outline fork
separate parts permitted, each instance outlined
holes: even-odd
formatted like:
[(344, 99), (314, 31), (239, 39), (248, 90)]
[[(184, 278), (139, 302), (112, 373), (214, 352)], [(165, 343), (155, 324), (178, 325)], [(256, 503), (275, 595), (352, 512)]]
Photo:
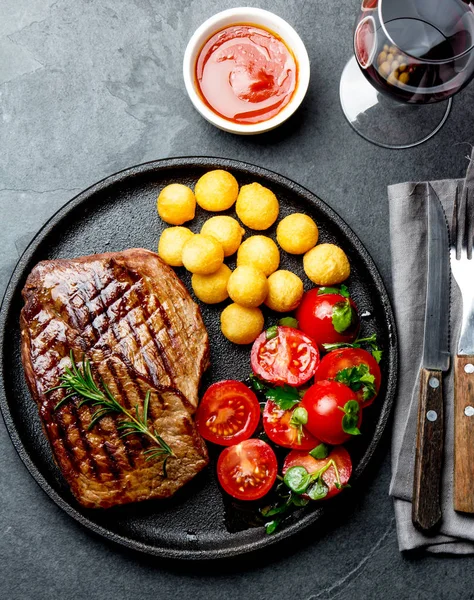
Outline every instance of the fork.
[(474, 191), (466, 184), (459, 203), (458, 190), (456, 193), (452, 224), (450, 256), (452, 273), (461, 291), (463, 307), (462, 327), (454, 364), (454, 482), (453, 504), (455, 510), (467, 513), (474, 513), (474, 261), (473, 257), (474, 219), (472, 215), (474, 208)]

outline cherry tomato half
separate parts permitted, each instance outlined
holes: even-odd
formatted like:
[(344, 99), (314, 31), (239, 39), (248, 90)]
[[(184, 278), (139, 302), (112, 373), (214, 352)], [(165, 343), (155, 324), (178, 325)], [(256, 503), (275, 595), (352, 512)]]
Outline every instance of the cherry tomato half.
[(238, 443), (249, 438), (254, 432), (259, 422), (260, 416), (260, 405), (254, 393), (240, 381), (226, 380), (211, 385), (205, 393), (196, 413), (196, 425), (201, 436), (207, 440), (216, 444), (227, 446)]
[[(358, 430), (362, 421), (362, 411), (359, 407), (355, 393), (349, 387), (334, 381), (322, 381), (316, 383), (308, 389), (299, 406), (306, 408), (308, 415), (308, 420), (306, 427), (311, 434), (327, 444), (334, 445), (342, 444), (349, 440)], [(348, 416), (352, 422), (353, 433), (344, 430), (343, 423), (346, 411), (351, 412)], [(346, 407), (350, 401), (354, 403)], [(349, 422), (345, 428), (349, 429)]]
[[(345, 348), (329, 352), (321, 361), (316, 372), (315, 378), (317, 381), (328, 380), (336, 380), (349, 386), (356, 394), (358, 400), (363, 408), (371, 405), (375, 399), (379, 391), (381, 383), (381, 373), (379, 365), (372, 355), (372, 354), (362, 349)], [(373, 377), (373, 382), (366, 383), (359, 381), (359, 376), (364, 375), (364, 371), (354, 372), (362, 365), (366, 365), (365, 374)]]
[(220, 455), (217, 464), (217, 472), (219, 481), (224, 490), (230, 495), (240, 500), (255, 500), (261, 498), (269, 492), (275, 482), (278, 468), (275, 454), (271, 447), (263, 441), (258, 439), (248, 439), (238, 444), (225, 448)]
[(268, 400), (265, 406), (263, 417), (263, 424), (265, 432), (270, 439), (276, 444), (285, 448), (290, 448), (302, 450), (311, 450), (319, 445), (320, 441), (312, 436), (303, 425), (298, 426), (291, 423), (293, 413), (294, 409), (287, 410), (283, 410), (276, 405), (273, 401)]
[(290, 327), (278, 326), (275, 337), (268, 339), (267, 332), (263, 332), (254, 342), (251, 353), (251, 365), (253, 372), (263, 380), (279, 385), (286, 384), (296, 387), (304, 384), (313, 376), (319, 363), (319, 352), (315, 342), (302, 332)]
[[(301, 330), (309, 336), (318, 344), (320, 351), (324, 350), (322, 345), (328, 343), (349, 343), (355, 340), (360, 328), (360, 320), (355, 303), (350, 299), (336, 293), (320, 294), (320, 288), (314, 288), (304, 294), (296, 315)], [(343, 318), (338, 321), (333, 318), (334, 314), (349, 317), (348, 322)], [(349, 325), (343, 331), (341, 325)]]
[[(330, 453), (326, 459), (315, 459), (309, 454), (305, 452), (295, 450), (290, 452), (285, 459), (283, 467), (283, 476), (289, 468), (297, 466), (302, 466), (311, 474), (315, 473), (323, 468), (330, 460), (334, 461), (338, 470), (341, 486), (347, 485), (352, 473), (352, 462), (349, 454), (345, 448), (341, 446), (336, 446)], [(329, 488), (327, 496), (323, 499), (328, 499), (340, 493), (343, 489), (339, 489), (335, 486), (337, 479), (335, 470), (332, 465), (321, 477)]]

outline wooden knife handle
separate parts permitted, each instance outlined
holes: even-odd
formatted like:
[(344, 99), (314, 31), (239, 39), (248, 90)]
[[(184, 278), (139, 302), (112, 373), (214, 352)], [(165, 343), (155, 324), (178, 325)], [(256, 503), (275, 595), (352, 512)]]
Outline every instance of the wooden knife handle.
[(442, 372), (422, 369), (420, 373), (420, 381), (419, 404), (414, 483), (412, 510), (412, 520), (415, 527), (423, 532), (430, 532), (434, 530), (441, 520), (440, 489), (443, 453), (444, 435), (443, 392)]
[(467, 513), (474, 513), (474, 356), (463, 356), (457, 355), (455, 359), (454, 374), (454, 409), (455, 413), (454, 426), (454, 487), (453, 504), (455, 510)]

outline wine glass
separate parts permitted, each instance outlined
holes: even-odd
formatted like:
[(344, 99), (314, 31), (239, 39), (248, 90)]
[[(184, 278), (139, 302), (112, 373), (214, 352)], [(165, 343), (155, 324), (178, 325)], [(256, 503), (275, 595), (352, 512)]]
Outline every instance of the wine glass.
[(340, 98), (344, 114), (353, 128), (368, 141), (386, 148), (409, 148), (428, 140), (442, 127), (449, 115), (453, 96), (468, 84), (474, 75), (474, 4), (469, 0), (363, 0), (354, 31), (354, 56), (345, 67), (340, 84)]

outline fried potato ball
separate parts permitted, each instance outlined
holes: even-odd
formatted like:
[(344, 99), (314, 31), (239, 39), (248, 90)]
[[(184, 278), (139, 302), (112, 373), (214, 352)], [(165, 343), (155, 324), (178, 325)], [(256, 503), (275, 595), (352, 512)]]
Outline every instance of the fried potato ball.
[(268, 286), (267, 279), (263, 272), (257, 268), (251, 265), (244, 265), (236, 268), (231, 275), (228, 282), (227, 290), (231, 299), (239, 305), (250, 308), (257, 307), (263, 303), (268, 293)]
[(229, 216), (215, 216), (207, 220), (203, 225), (201, 229), (201, 233), (208, 236), (210, 235), (216, 239), (221, 243), (224, 250), (224, 256), (227, 257), (235, 253), (240, 245), (245, 231), (240, 225), (237, 220)]
[(196, 201), (195, 196), (192, 190), (188, 187), (182, 184), (175, 183), (167, 186), (160, 192), (157, 201), (157, 208), (159, 216), (167, 223), (175, 225), (180, 225), (187, 221), (191, 220), (195, 217)]
[(226, 171), (222, 170), (213, 170), (203, 175), (196, 184), (195, 189), (196, 202), (205, 210), (213, 212), (223, 211), (231, 207), (236, 201), (238, 195), (239, 189), (237, 181), (233, 175)]
[(241, 187), (236, 204), (236, 211), (239, 218), (246, 226), (255, 230), (264, 230), (269, 228), (275, 222), (278, 217), (279, 211), (279, 203), (274, 193), (258, 183), (252, 183)]
[(185, 268), (190, 272), (204, 275), (208, 275), (217, 271), (223, 263), (224, 257), (224, 252), (221, 244), (212, 237), (208, 237), (201, 234), (196, 234), (186, 242), (183, 248), (182, 257), (182, 261)]
[(242, 243), (238, 250), (237, 259), (237, 266), (252, 265), (258, 268), (267, 276), (277, 270), (280, 262), (280, 253), (278, 248), (274, 241), (270, 238), (262, 235), (257, 235), (249, 238)]
[(167, 228), (162, 232), (158, 246), (158, 255), (169, 265), (175, 267), (183, 267), (182, 257), (184, 244), (194, 235), (190, 229), (180, 226)]
[(216, 272), (209, 275), (201, 275), (196, 273), (192, 275), (191, 282), (193, 290), (198, 299), (207, 304), (214, 304), (222, 302), (228, 298), (227, 285), (232, 272), (230, 268), (223, 263)]
[(303, 254), (312, 248), (317, 244), (319, 234), (317, 224), (308, 216), (301, 213), (294, 213), (284, 218), (278, 225), (276, 234), (278, 242), (282, 249), (291, 254)]
[(346, 280), (350, 274), (350, 266), (349, 261), (344, 251), (339, 247), (333, 244), (326, 243), (316, 246), (305, 254), (303, 261), (304, 269), (309, 279), (317, 285), (321, 285), (326, 286), (339, 284)]
[(233, 343), (242, 345), (252, 343), (259, 336), (263, 329), (264, 325), (264, 318), (260, 308), (249, 308), (241, 306), (237, 304), (231, 304), (225, 308), (221, 315), (221, 330), (225, 337)]
[(288, 312), (294, 310), (299, 304), (302, 298), (304, 290), (302, 280), (295, 274), (286, 270), (278, 270), (268, 277), (268, 294), (265, 303), (269, 308), (277, 312)]

